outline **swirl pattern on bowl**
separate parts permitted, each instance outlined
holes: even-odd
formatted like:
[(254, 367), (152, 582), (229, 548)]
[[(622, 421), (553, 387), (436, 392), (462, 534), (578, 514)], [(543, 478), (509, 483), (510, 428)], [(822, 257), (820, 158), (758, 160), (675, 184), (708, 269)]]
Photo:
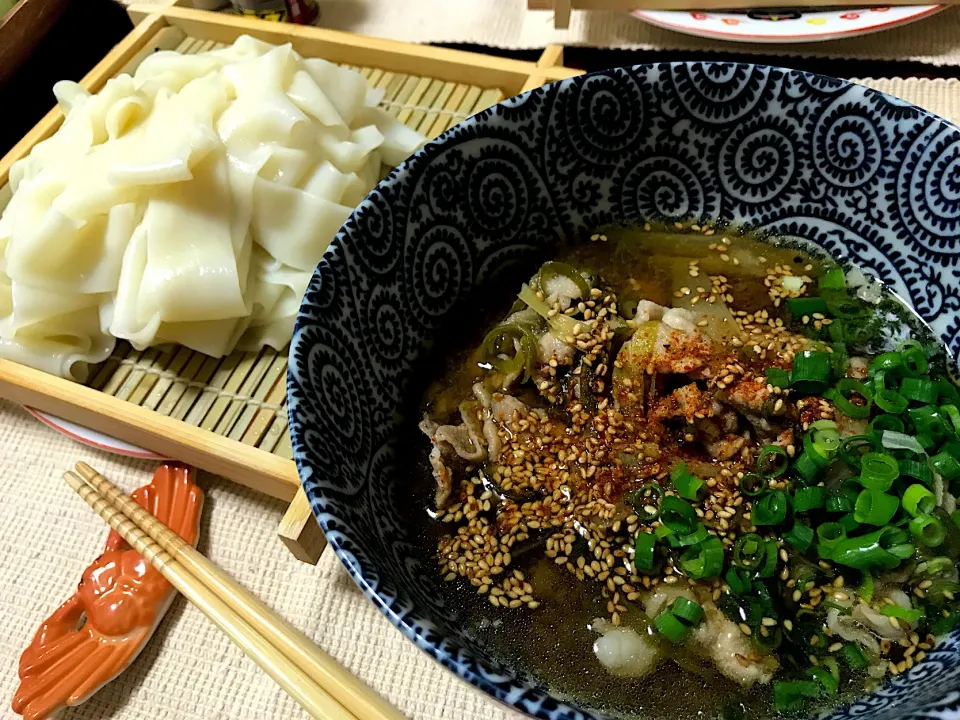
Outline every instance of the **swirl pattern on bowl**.
[[(510, 670), (464, 635), (413, 543), (402, 509), (401, 427), (418, 419), (403, 416), (414, 379), (436, 340), (478, 289), (512, 268), (529, 265), (563, 241), (576, 241), (598, 225), (654, 217), (735, 220), (778, 235), (798, 236), (872, 271), (912, 304), (955, 354), (960, 348), (960, 129), (904, 102), (840, 80), (775, 68), (731, 63), (675, 63), (620, 68), (566, 80), (505, 101), (450, 129), (389, 175), (351, 216), (322, 260), (304, 298), (290, 352), (288, 399), (294, 453), (307, 495), (329, 541), (362, 589), (404, 634), (453, 672), (500, 700), (543, 720), (590, 720), (601, 716), (561, 701)], [(837, 719), (960, 718), (960, 639), (955, 633), (912, 670), (831, 716)]]

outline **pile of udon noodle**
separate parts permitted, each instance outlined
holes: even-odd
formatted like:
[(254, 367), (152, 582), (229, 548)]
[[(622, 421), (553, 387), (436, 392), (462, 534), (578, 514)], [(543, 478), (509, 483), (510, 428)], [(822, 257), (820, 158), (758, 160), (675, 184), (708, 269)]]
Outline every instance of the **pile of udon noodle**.
[(319, 59), (302, 59), (289, 45), (276, 47), (244, 35), (230, 47), (195, 55), (159, 51), (143, 61), (133, 76), (119, 75), (93, 96), (71, 81), (58, 83), (53, 90), (67, 117), (58, 131), (10, 169), (10, 186), (14, 193), (0, 220), (0, 355), (66, 377), (82, 380), (90, 365), (108, 358), (119, 338), (138, 348), (172, 342), (214, 356), (269, 346), (279, 349), (289, 342), (300, 300), (323, 252), (350, 213), (379, 180), (382, 163), (397, 164), (423, 144), (423, 138), (377, 107), (383, 96), (360, 74)]

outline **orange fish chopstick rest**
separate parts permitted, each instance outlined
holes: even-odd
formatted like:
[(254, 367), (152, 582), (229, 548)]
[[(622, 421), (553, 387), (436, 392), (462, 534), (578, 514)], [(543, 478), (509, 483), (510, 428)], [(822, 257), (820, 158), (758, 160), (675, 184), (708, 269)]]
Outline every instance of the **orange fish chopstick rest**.
[[(20, 685), (13, 699), (12, 709), (28, 720), (38, 720), (47, 717), (62, 707), (79, 705), (129, 666), (146, 644), (173, 600), (176, 590), (115, 532), (111, 530), (104, 553), (84, 571), (76, 593), (45, 621), (21, 657), (19, 668)], [(203, 495), (195, 480), (195, 470), (179, 463), (165, 463), (157, 470), (151, 483), (135, 491), (130, 497), (195, 547), (198, 537)]]

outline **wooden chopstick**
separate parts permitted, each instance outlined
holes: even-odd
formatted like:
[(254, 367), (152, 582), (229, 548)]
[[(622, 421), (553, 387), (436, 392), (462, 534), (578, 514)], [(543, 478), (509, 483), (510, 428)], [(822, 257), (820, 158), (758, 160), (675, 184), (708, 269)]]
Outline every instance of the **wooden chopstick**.
[(138, 504), (86, 463), (78, 462), (75, 469), (86, 483), (105, 498), (230, 607), (244, 620), (357, 717), (366, 720), (403, 720), (404, 716), (290, 624)]
[(134, 549), (138, 552), (180, 592), (226, 634), (259, 666), (293, 697), (311, 717), (327, 720), (356, 720), (355, 716), (347, 711), (325, 690), (317, 684), (276, 648), (246, 623), (225, 603), (202, 584), (128, 518), (74, 473), (68, 472), (63, 475), (68, 484)]
[[(143, 554), (180, 591), (206, 614), (313, 716), (335, 720), (401, 720), (404, 716), (288, 623), (92, 468), (84, 463), (77, 463), (77, 471), (83, 478), (68, 472), (65, 476), (68, 483), (139, 552)], [(217, 617), (208, 612), (208, 608), (219, 611)], [(149, 550), (145, 553), (138, 545), (142, 545)]]

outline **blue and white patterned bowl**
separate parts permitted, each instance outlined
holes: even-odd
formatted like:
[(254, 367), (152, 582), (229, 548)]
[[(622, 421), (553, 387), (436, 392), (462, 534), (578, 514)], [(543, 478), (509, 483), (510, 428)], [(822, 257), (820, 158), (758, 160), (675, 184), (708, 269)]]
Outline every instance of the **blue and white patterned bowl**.
[[(510, 99), (459, 124), (420, 151), (382, 182), (350, 217), (320, 263), (304, 299), (290, 351), (289, 414), (295, 457), (306, 492), (329, 542), (363, 591), (404, 634), (460, 677), (522, 711), (545, 720), (591, 719), (598, 716), (564, 703), (523, 680), (463, 634), (412, 534), (407, 451), (419, 387), (435, 337), (452, 327), (477, 290), (518, 264), (531, 266), (562, 240), (576, 240), (596, 226), (654, 217), (736, 220), (777, 234), (801, 237), (870, 269), (912, 303), (955, 353), (960, 347), (960, 129), (901, 100), (836, 79), (778, 68), (726, 63), (676, 63), (615, 69), (559, 82)], [(880, 691), (833, 715), (838, 718), (960, 717), (960, 639), (954, 635), (923, 662)]]

